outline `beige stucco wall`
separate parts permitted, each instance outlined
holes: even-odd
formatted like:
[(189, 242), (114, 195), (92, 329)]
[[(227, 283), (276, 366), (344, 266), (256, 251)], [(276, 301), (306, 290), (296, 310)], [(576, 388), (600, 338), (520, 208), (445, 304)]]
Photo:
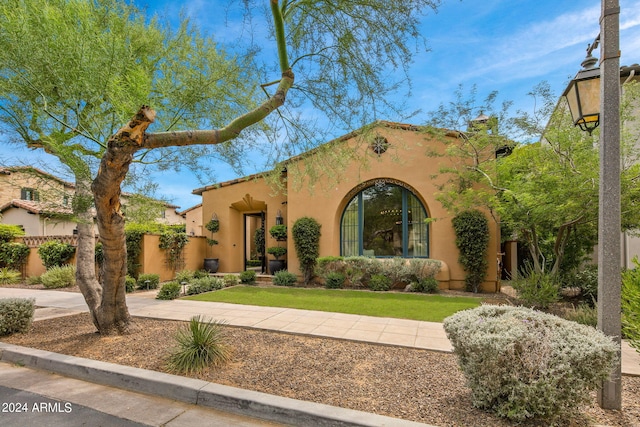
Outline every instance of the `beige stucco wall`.
[(203, 217), (202, 206), (198, 206), (189, 210), (184, 213), (186, 217), (185, 222), (186, 233), (189, 235), (198, 236), (203, 236)]
[[(446, 157), (427, 156), (427, 150), (443, 152), (445, 145), (424, 133), (411, 129), (381, 126), (367, 136), (356, 136), (345, 142), (357, 148), (355, 160), (334, 172), (320, 163), (318, 179), (311, 183), (309, 177), (314, 175), (305, 168), (305, 161), (318, 162), (318, 158), (310, 157), (289, 164), (287, 168), (287, 196), (279, 195), (261, 179), (244, 181), (209, 189), (203, 192), (203, 221), (208, 220), (215, 211), (220, 220), (220, 231), (216, 237), (221, 243), (213, 249), (213, 254), (220, 259), (220, 272), (234, 272), (243, 270), (244, 253), (242, 212), (230, 205), (246, 196), (263, 203), (263, 209), (266, 213), (266, 231), (274, 224), (277, 210), (281, 210), (289, 231), (297, 219), (304, 216), (314, 217), (321, 225), (320, 256), (340, 255), (340, 224), (342, 212), (358, 188), (381, 179), (412, 189), (425, 206), (430, 217), (437, 220), (430, 224), (429, 236), (430, 258), (442, 261), (445, 265), (439, 279), (443, 288), (452, 289), (464, 289), (464, 271), (459, 264), (454, 232), (451, 223), (452, 214), (445, 210), (435, 197), (438, 190), (437, 186), (447, 178), (440, 174), (440, 169), (451, 161)], [(499, 250), (499, 227), (488, 215), (491, 236), (487, 255), (489, 268), (483, 291), (495, 292), (499, 285), (497, 278), (497, 259)], [(368, 140), (373, 135), (385, 136), (391, 145), (387, 152), (379, 156), (368, 147)], [(289, 271), (300, 274), (293, 241), (289, 235), (287, 260)], [(267, 248), (275, 244), (267, 233)], [(254, 203), (257, 212), (259, 203)]]
[[(147, 234), (143, 236), (142, 249), (140, 259), (141, 266), (139, 272), (141, 274), (147, 273), (152, 274), (159, 274), (161, 282), (168, 281), (174, 279), (176, 270), (169, 265), (166, 260), (165, 251), (159, 248), (160, 236)], [(206, 246), (205, 239), (200, 237), (189, 237), (189, 241), (184, 248), (184, 264), (181, 269), (185, 269), (194, 271), (203, 269)]]
[[(275, 224), (276, 213), (280, 210), (286, 224), (287, 221), (287, 212), (286, 197), (281, 194), (275, 194), (274, 190), (262, 179), (252, 179), (231, 185), (224, 185), (219, 188), (206, 190), (203, 194), (202, 222), (207, 223), (215, 212), (220, 222), (220, 230), (212, 237), (220, 243), (207, 249), (207, 257), (219, 259), (219, 272), (238, 272), (244, 270), (245, 229), (245, 215), (265, 213), (266, 247), (276, 246), (277, 242), (269, 236), (268, 230)], [(204, 229), (204, 237), (212, 238), (211, 233)]]

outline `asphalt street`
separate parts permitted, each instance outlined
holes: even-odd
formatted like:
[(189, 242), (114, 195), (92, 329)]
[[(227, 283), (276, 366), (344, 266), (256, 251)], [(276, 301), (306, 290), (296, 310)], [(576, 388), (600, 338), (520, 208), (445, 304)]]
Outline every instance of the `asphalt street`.
[(79, 427), (83, 426), (102, 427), (147, 427), (148, 425), (127, 420), (74, 403), (52, 399), (38, 394), (6, 387), (0, 385), (0, 424), (4, 427), (22, 427), (26, 426), (43, 427)]

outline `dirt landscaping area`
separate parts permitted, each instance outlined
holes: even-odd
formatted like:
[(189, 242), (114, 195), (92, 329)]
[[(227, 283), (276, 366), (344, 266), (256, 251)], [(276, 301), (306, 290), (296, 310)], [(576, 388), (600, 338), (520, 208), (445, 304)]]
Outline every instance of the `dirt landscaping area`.
[[(293, 398), (349, 408), (441, 426), (509, 426), (513, 424), (470, 406), (470, 394), (454, 355), (423, 350), (352, 342), (340, 340), (296, 335), (226, 326), (229, 342), (233, 350), (232, 362), (220, 368), (201, 373), (197, 378), (222, 384)], [(184, 322), (135, 318), (135, 330), (131, 335), (102, 337), (96, 333), (87, 313), (54, 319), (34, 322), (30, 333), (1, 338), (5, 342), (76, 356), (158, 371), (165, 371), (167, 356), (175, 342), (171, 338)], [(579, 417), (566, 421), (565, 426), (603, 425), (608, 426), (640, 426), (640, 378), (624, 376), (623, 381), (623, 411), (604, 411), (598, 407), (594, 396), (592, 404), (581, 409)]]

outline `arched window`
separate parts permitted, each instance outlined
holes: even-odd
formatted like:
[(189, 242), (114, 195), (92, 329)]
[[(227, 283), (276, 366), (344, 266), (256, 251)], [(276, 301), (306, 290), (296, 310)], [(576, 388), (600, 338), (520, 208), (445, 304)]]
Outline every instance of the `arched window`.
[(346, 206), (341, 219), (341, 256), (348, 256), (405, 257), (429, 257), (427, 215), (426, 210), (418, 198), (408, 189), (398, 185), (382, 181), (357, 193)]

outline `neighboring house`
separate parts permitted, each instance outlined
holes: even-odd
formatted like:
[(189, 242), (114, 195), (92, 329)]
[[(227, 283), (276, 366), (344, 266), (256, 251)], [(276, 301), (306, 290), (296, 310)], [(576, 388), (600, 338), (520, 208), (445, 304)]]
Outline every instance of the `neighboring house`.
[[(291, 230), (296, 220), (307, 215), (321, 223), (320, 256), (372, 256), (382, 258), (431, 258), (442, 262), (442, 270), (438, 277), (442, 288), (465, 289), (465, 273), (458, 262), (459, 254), (451, 221), (452, 216), (435, 197), (448, 178), (440, 173), (441, 168), (452, 165), (451, 157), (444, 156), (445, 144), (422, 129), (411, 125), (386, 122), (377, 123), (344, 136), (285, 162), (286, 167), (276, 179), (281, 187), (273, 186), (273, 179), (258, 174), (197, 189), (192, 193), (202, 195), (202, 222), (217, 216), (220, 226), (215, 238), (220, 243), (213, 247), (213, 256), (219, 258), (219, 272), (236, 272), (244, 270), (256, 251), (252, 236), (261, 226), (267, 231), (266, 247), (276, 246), (277, 242), (269, 236), (268, 229), (281, 221)], [(500, 252), (500, 234), (495, 221), (490, 221), (490, 244), (487, 256), (489, 268), (482, 290), (492, 292), (499, 289), (498, 271), (496, 257)], [(300, 269), (291, 233), (286, 241), (288, 270), (299, 275)], [(449, 131), (446, 137), (450, 143), (459, 143), (459, 132)], [(342, 153), (342, 147), (349, 147), (354, 150), (340, 159), (330, 153)], [(311, 174), (304, 166), (316, 162), (315, 174)], [(323, 166), (332, 163), (340, 163), (339, 168)], [(441, 154), (428, 156), (427, 152)]]
[(21, 225), (28, 236), (60, 235), (72, 235), (77, 225), (70, 218), (72, 212), (71, 205), (75, 189), (74, 185), (37, 168), (25, 166), (27, 167), (0, 167), (0, 211), (2, 223)]
[(192, 236), (203, 236), (203, 224), (202, 207), (202, 203), (200, 203), (179, 213), (181, 214), (185, 221), (186, 233)]
[[(0, 222), (8, 224), (14, 224), (22, 226), (28, 236), (73, 235), (77, 225), (71, 217), (72, 213), (71, 205), (75, 191), (75, 185), (37, 168), (25, 166), (0, 167)], [(184, 224), (184, 217), (176, 211), (180, 206), (155, 201), (163, 205), (156, 221), (167, 224)], [(122, 203), (125, 210), (130, 199), (136, 199), (132, 195), (124, 193), (122, 197)]]

